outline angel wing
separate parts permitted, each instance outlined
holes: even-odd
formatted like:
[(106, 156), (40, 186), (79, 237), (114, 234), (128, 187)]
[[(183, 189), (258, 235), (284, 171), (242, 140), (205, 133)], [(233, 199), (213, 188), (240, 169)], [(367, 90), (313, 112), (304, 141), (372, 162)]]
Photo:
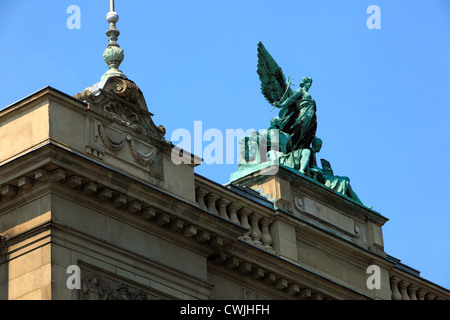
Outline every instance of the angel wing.
[(276, 103), (280, 103), (292, 95), (293, 92), (286, 80), (285, 76), (282, 70), (275, 61), (261, 42), (258, 42), (258, 59), (257, 70), (261, 83), (261, 91), (267, 101), (272, 105)]

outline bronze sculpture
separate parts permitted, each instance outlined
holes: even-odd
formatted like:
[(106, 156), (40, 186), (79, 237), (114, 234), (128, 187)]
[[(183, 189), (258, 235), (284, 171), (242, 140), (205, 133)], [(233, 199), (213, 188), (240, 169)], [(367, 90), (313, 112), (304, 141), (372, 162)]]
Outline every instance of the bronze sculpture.
[(312, 98), (308, 91), (312, 84), (312, 79), (306, 76), (301, 80), (299, 89), (294, 92), (291, 88), (291, 82), (286, 80), (285, 76), (282, 70), (271, 56), (262, 43), (258, 42), (258, 67), (257, 72), (261, 81), (261, 92), (269, 103), (273, 106), (281, 109), (278, 116), (281, 120), (280, 130), (291, 135), (293, 150), (309, 148), (311, 143), (315, 136), (317, 127), (316, 108), (316, 103)]
[(322, 168), (318, 167), (315, 154), (322, 148), (322, 140), (316, 137), (317, 125), (316, 104), (309, 92), (313, 80), (308, 77), (302, 78), (298, 89), (293, 91), (291, 87), (292, 83), (289, 79), (287, 80), (282, 70), (260, 41), (257, 46), (258, 58), (257, 71), (261, 84), (261, 92), (265, 98), (273, 107), (280, 109), (278, 117), (272, 118), (268, 129), (251, 137), (247, 137), (241, 140), (242, 147), (241, 151), (247, 160), (239, 169), (252, 167), (256, 169), (260, 165), (271, 163), (291, 168), (305, 176), (316, 181), (333, 190), (361, 204), (362, 203), (350, 185), (349, 177), (335, 176), (328, 161), (321, 158)]

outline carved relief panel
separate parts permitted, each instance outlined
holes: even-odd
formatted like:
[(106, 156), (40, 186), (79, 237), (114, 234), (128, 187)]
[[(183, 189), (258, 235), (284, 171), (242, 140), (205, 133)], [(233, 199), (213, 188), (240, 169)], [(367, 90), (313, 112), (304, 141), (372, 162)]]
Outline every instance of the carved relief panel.
[(141, 288), (137, 285), (130, 284), (108, 276), (97, 271), (82, 268), (81, 271), (81, 289), (79, 295), (79, 300), (158, 300), (163, 298), (150, 289), (145, 289)]

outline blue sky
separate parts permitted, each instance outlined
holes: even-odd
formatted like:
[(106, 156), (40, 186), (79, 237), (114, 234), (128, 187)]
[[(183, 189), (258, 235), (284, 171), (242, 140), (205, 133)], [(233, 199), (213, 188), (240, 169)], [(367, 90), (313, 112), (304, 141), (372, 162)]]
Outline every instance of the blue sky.
[[(317, 104), (318, 134), (324, 143), (318, 158), (329, 159), (336, 174), (350, 177), (353, 188), (362, 201), (389, 219), (383, 229), (386, 252), (421, 272), (422, 277), (450, 289), (449, 125), (450, 121), (450, 2), (446, 0), (414, 1), (355, 0), (351, 1), (249, 0), (132, 1), (116, 0), (116, 9), (120, 17), (117, 27), (121, 33), (118, 42), (125, 51), (125, 59), (120, 69), (142, 89), (155, 124), (166, 126), (168, 140), (174, 130), (181, 128), (193, 131), (194, 121), (202, 121), (203, 130), (218, 129), (225, 134), (226, 129), (268, 128), (270, 118), (277, 115), (260, 93), (260, 83), (256, 71), (256, 45), (261, 40), (286, 74), (294, 79), (295, 89), (303, 76), (309, 76), (314, 80), (310, 92)], [(99, 81), (107, 67), (101, 57), (107, 43), (105, 15), (109, 10), (109, 1), (66, 0), (22, 0), (0, 2), (0, 109), (47, 85), (72, 95)], [(238, 165), (215, 164), (199, 166), (195, 171), (219, 183), (226, 183)], [(369, 5), (378, 5), (381, 11), (381, 29), (369, 30), (365, 24), (370, 15), (366, 11)], [(80, 29), (68, 29), (66, 23), (70, 15), (66, 11), (70, 5), (80, 6)]]

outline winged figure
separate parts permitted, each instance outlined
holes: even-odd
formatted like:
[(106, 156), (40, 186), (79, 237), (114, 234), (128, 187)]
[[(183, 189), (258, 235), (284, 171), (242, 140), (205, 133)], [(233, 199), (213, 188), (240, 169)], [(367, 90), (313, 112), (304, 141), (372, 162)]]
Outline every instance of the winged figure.
[(261, 83), (261, 91), (265, 98), (272, 106), (280, 109), (279, 113), (279, 117), (281, 121), (280, 130), (291, 135), (293, 150), (297, 150), (309, 148), (312, 141), (314, 139), (317, 127), (316, 108), (316, 103), (312, 98), (308, 91), (312, 83), (312, 79), (308, 77), (304, 77), (300, 83), (300, 87), (294, 91), (291, 88), (292, 82), (287, 80), (282, 70), (275, 61), (261, 42), (258, 42), (258, 61), (257, 70)]

